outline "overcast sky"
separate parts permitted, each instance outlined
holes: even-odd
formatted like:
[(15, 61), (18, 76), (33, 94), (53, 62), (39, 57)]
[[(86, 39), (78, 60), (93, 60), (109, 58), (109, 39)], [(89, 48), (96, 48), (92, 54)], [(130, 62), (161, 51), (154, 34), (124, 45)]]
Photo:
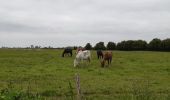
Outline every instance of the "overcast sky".
[(158, 38), (163, 39), (170, 38), (170, 0), (0, 0), (0, 46), (23, 47), (30, 46), (31, 44), (35, 45), (59, 47), (77, 45), (84, 45), (89, 42), (93, 45), (100, 41), (104, 41), (106, 45), (107, 41), (119, 42), (123, 40), (128, 40), (132, 39), (134, 40), (141, 39), (149, 41), (154, 38)]

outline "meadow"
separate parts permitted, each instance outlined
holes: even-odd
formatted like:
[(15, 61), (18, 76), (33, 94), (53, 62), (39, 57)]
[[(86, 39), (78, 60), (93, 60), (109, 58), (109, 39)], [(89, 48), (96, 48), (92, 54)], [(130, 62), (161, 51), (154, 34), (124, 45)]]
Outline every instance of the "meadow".
[(163, 52), (141, 51), (113, 51), (113, 57), (112, 64), (106, 68), (102, 68), (98, 59), (95, 51), (92, 51), (92, 60), (90, 64), (86, 63), (82, 63), (80, 67), (73, 67), (73, 61), (75, 57), (75, 52), (73, 57), (61, 57), (62, 51), (64, 50), (50, 49), (35, 49), (31, 50), (27, 49), (0, 49), (0, 84), (1, 96), (3, 91), (6, 89), (10, 89), (14, 91), (22, 91), (22, 93), (26, 93), (29, 95), (37, 95), (40, 99), (55, 100), (75, 100), (77, 95), (75, 77), (76, 74), (79, 74), (80, 78), (81, 94), (81, 99), (84, 100), (170, 100), (170, 52)]

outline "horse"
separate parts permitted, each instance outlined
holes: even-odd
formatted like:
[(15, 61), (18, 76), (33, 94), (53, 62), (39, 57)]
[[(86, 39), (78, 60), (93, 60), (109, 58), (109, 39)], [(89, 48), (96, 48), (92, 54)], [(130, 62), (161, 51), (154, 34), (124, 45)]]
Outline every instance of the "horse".
[(78, 48), (77, 48), (76, 53), (77, 55), (79, 51), (85, 51), (85, 48), (80, 48), (82, 47)]
[(102, 50), (97, 50), (97, 55), (98, 59), (103, 59), (103, 54)]
[(105, 51), (103, 54), (103, 59), (101, 61), (101, 66), (104, 67), (105, 67), (105, 63), (107, 60), (108, 66), (111, 64), (112, 60), (112, 52), (110, 51)]
[(85, 60), (89, 62), (90, 64), (91, 58), (91, 52), (88, 50), (84, 50), (86, 51), (79, 51), (76, 56), (74, 60), (74, 67), (78, 66), (79, 65), (81, 64), (79, 63)]
[(72, 58), (72, 49), (70, 48), (65, 48), (62, 54), (62, 56), (63, 58), (66, 54), (69, 55), (69, 53)]

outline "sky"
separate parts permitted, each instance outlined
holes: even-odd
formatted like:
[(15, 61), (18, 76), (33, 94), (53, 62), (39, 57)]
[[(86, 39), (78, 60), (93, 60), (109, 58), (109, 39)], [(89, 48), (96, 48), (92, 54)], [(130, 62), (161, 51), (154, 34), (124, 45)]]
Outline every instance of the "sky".
[(94, 46), (98, 42), (102, 41), (106, 43), (111, 41), (116, 43), (125, 40), (136, 40), (140, 39), (148, 41), (148, 42), (154, 38), (158, 38), (163, 39), (170, 38), (170, 0), (0, 0), (0, 47), (4, 46), (11, 47), (27, 47), (31, 45), (50, 46), (56, 47), (75, 46), (83, 46), (87, 43), (90, 43)]

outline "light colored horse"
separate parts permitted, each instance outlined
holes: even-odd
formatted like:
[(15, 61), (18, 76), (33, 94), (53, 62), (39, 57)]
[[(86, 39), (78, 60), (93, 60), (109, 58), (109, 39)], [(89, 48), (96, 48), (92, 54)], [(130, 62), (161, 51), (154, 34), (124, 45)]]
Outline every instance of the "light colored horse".
[(79, 65), (81, 64), (79, 63), (85, 60), (87, 60), (89, 63), (91, 60), (91, 52), (88, 50), (84, 50), (86, 51), (79, 51), (76, 56), (74, 60), (74, 67), (78, 66)]

